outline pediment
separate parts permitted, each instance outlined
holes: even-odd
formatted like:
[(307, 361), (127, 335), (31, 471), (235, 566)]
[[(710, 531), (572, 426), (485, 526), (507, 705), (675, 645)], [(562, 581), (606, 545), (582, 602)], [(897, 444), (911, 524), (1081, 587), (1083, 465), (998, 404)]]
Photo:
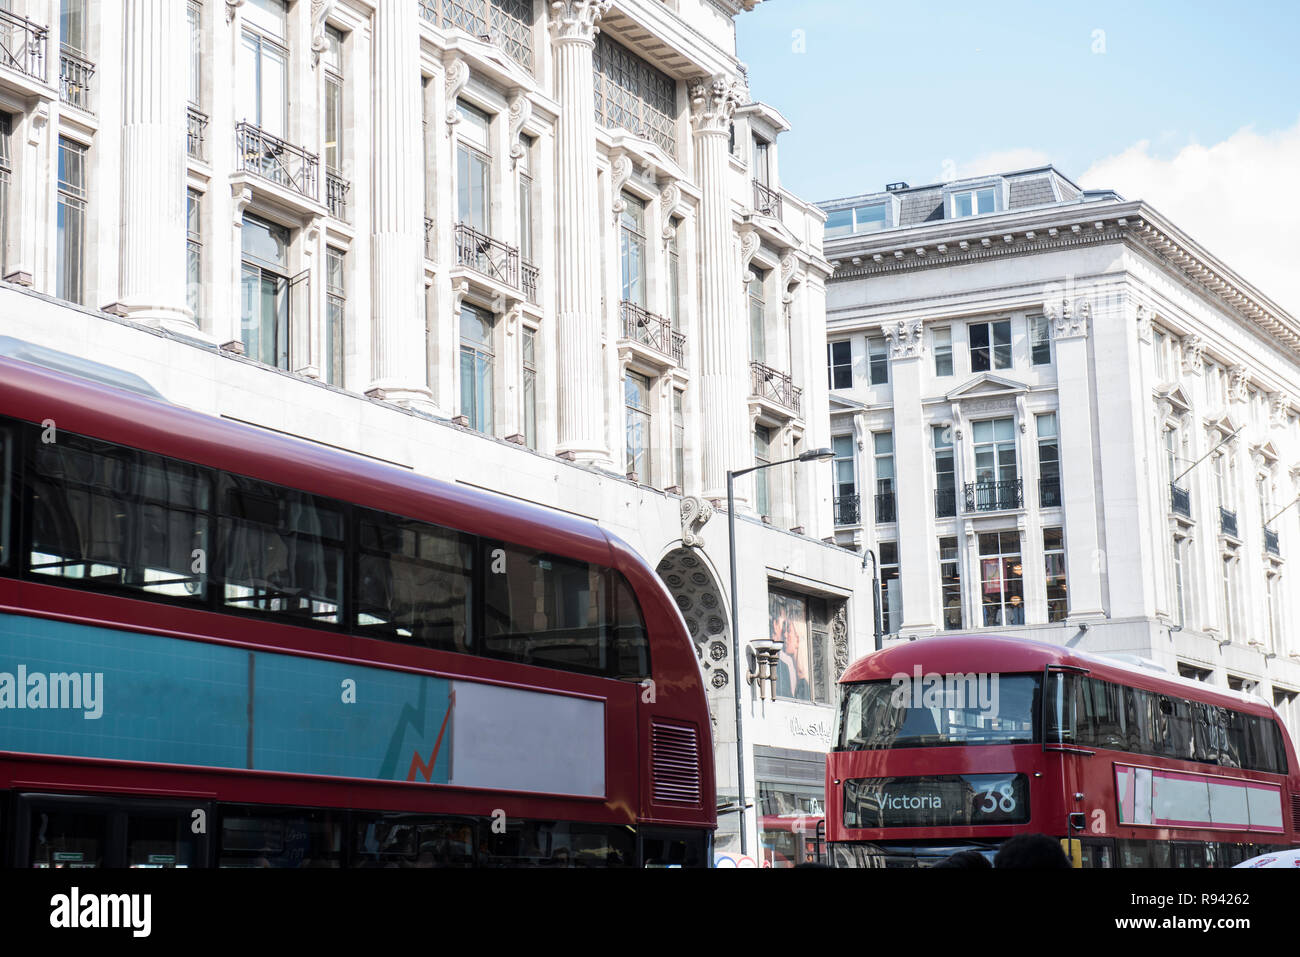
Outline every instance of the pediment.
[(1168, 402), (1172, 407), (1181, 413), (1191, 412), (1192, 403), (1190, 398), (1180, 384), (1167, 384), (1157, 387), (1156, 394), (1158, 398)]
[(1252, 453), (1261, 457), (1266, 463), (1275, 463), (1279, 461), (1280, 457), (1279, 452), (1271, 441), (1267, 441), (1261, 445), (1256, 446), (1252, 446)]
[(833, 391), (828, 394), (828, 400), (832, 413), (841, 412), (852, 412), (867, 411), (867, 406), (862, 403), (837, 394)]
[(1224, 438), (1238, 431), (1241, 427), (1241, 423), (1237, 421), (1236, 417), (1227, 411), (1221, 411), (1206, 417), (1204, 421), (1206, 429), (1217, 429)]
[(989, 373), (985, 373), (946, 395), (948, 402), (959, 402), (966, 399), (1022, 395), (1028, 390), (1025, 384)]

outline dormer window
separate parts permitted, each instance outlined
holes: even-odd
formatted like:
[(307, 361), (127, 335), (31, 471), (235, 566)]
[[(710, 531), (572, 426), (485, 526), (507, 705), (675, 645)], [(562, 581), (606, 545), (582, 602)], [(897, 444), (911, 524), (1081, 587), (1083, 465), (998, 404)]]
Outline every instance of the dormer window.
[(994, 212), (996, 203), (994, 186), (957, 192), (952, 193), (952, 218), (958, 218), (985, 214)]
[(858, 233), (874, 232), (888, 227), (887, 204), (879, 203), (856, 207), (829, 211), (825, 229), (825, 238), (831, 238)]

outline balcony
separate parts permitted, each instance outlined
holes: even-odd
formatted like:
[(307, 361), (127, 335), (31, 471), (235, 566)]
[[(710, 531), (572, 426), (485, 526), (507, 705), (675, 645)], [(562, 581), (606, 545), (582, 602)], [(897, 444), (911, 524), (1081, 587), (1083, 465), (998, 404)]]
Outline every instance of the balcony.
[(782, 219), (782, 198), (780, 193), (754, 180), (753, 184), (754, 200), (754, 209), (756, 213), (778, 219)]
[(1222, 507), (1219, 508), (1220, 518), (1220, 526), (1222, 534), (1234, 538), (1239, 538), (1238, 525), (1236, 512)]
[(937, 518), (955, 517), (957, 513), (956, 492), (955, 487), (941, 487), (935, 490), (935, 514)]
[(833, 501), (834, 507), (834, 520), (836, 526), (845, 526), (856, 525), (860, 523), (860, 497), (857, 493), (852, 495), (840, 496), (835, 497)]
[(793, 386), (792, 378), (788, 374), (782, 373), (759, 361), (751, 361), (752, 396), (777, 404), (796, 415), (800, 415), (802, 389)]
[(0, 8), (0, 67), (7, 68), (44, 84), (47, 79), (46, 56), (48, 29)]
[(526, 260), (521, 260), (521, 268), (522, 288), (528, 302), (536, 305), (540, 304), (538, 296), (538, 281), (540, 273), (540, 268)]
[(1039, 508), (1051, 508), (1060, 507), (1062, 503), (1059, 475), (1045, 478), (1039, 478)]
[(1264, 544), (1266, 553), (1280, 557), (1279, 533), (1267, 527), (1263, 529), (1264, 537)]
[(350, 189), (350, 183), (334, 172), (327, 169), (326, 174), (326, 204), (331, 216), (343, 222), (348, 222), (347, 207), (347, 196)]
[(685, 335), (672, 329), (670, 319), (651, 313), (640, 306), (624, 299), (620, 306), (623, 338), (646, 344), (660, 353), (670, 358), (679, 365), (683, 364)]
[(534, 71), (534, 58), (532, 46), (533, 10), (532, 0), (419, 0), (421, 17), (438, 28), (460, 30), (496, 47), (530, 73)]
[(88, 59), (66, 47), (62, 47), (60, 57), (60, 98), (63, 103), (90, 113), (90, 81), (95, 71), (95, 66)]
[(880, 492), (875, 494), (875, 520), (878, 525), (897, 521), (895, 492)]
[(319, 193), (318, 178), (319, 161), (317, 156), (300, 147), (291, 145), (247, 122), (239, 122), (235, 128), (237, 169), (255, 174), (275, 184), (293, 191), (313, 201), (317, 201)]
[(1183, 489), (1170, 482), (1171, 500), (1171, 511), (1186, 518), (1191, 518), (1190, 498), (1190, 494), (1188, 490)]
[(520, 287), (519, 253), (517, 248), (510, 246), (479, 232), (466, 223), (457, 223), (455, 230), (456, 264), (470, 268), (490, 278), (516, 289)]
[(187, 156), (202, 161), (206, 161), (205, 140), (205, 133), (209, 120), (207, 115), (192, 106), (187, 106)]
[(1012, 481), (966, 483), (964, 488), (965, 512), (983, 512), (1019, 509), (1023, 507), (1023, 481), (1019, 479)]

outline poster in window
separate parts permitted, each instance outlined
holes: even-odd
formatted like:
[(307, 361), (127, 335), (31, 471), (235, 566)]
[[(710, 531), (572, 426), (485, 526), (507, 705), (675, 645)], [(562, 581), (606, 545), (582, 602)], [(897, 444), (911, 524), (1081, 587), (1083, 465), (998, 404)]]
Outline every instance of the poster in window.
[(812, 701), (810, 657), (807, 635), (807, 612), (805, 600), (801, 597), (773, 592), (769, 594), (770, 639), (779, 644), (776, 696)]

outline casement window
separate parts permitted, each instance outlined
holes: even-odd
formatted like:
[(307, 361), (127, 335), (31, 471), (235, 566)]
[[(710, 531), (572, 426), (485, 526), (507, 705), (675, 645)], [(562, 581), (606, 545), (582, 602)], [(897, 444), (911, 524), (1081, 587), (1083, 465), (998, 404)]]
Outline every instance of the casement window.
[(324, 158), (326, 170), (338, 174), (342, 174), (344, 158), (344, 94), (343, 33), (328, 25), (325, 29), (326, 48), (321, 60), (324, 67), (324, 111), (325, 129)]
[(535, 228), (534, 223), (533, 180), (530, 176), (521, 174), (519, 178), (519, 231), (520, 253), (521, 260), (528, 263), (536, 263), (534, 243)]
[(858, 524), (856, 473), (853, 439), (850, 435), (833, 436), (832, 447), (834, 453), (833, 468), (833, 494), (836, 524), (842, 525)]
[(753, 139), (752, 166), (751, 173), (753, 181), (764, 187), (770, 188), (771, 181), (770, 176), (770, 161), (771, 143), (756, 136)]
[(971, 372), (978, 372), (1012, 368), (1011, 335), (1011, 324), (1009, 319), (1000, 321), (972, 323), (968, 326), (968, 335), (970, 350)]
[(680, 490), (685, 491), (685, 474), (684, 451), (685, 446), (684, 391), (679, 389), (674, 389), (672, 401), (673, 405), (672, 439), (674, 462), (673, 484)]
[(0, 277), (6, 273), (6, 253), (8, 242), (8, 225), (9, 221), (8, 208), (11, 178), (13, 173), (12, 156), (12, 118), (9, 114), (0, 112)]
[(1031, 359), (1033, 365), (1039, 365), (1050, 364), (1052, 360), (1050, 323), (1045, 316), (1033, 316), (1028, 319), (1030, 335)]
[(1061, 493), (1059, 450), (1057, 430), (1057, 417), (1055, 412), (1035, 415), (1038, 445), (1040, 508), (1057, 507), (1062, 504)]
[(828, 353), (828, 388), (833, 389), (851, 389), (853, 384), (852, 369), (851, 342), (846, 340), (827, 343)]
[(974, 506), (976, 510), (990, 510), (1018, 507), (1020, 498), (1017, 484), (1018, 476), (1014, 419), (1008, 417), (974, 422), (972, 426), (976, 485)]
[(889, 380), (888, 375), (889, 367), (887, 342), (883, 336), (876, 336), (867, 338), (869, 366), (869, 381), (871, 385), (878, 385), (887, 384)]
[(460, 319), (460, 413), (468, 419), (469, 427), (489, 435), (494, 433), (493, 398), (494, 374), (493, 332), (494, 318), (491, 313), (466, 303), (462, 305)]
[(190, 188), (187, 192), (186, 210), (187, 250), (187, 304), (197, 323), (202, 307), (202, 254), (203, 250), (202, 237), (202, 193)]
[(56, 293), (58, 298), (79, 304), (83, 303), (84, 289), (87, 189), (86, 164), (87, 147), (61, 137), (59, 141), (58, 170)]
[(964, 626), (964, 616), (962, 600), (960, 555), (957, 537), (944, 537), (939, 539), (939, 564), (941, 595), (941, 626), (943, 630), (961, 630)]
[(1023, 568), (1018, 531), (980, 533), (979, 546), (983, 623), (985, 627), (1024, 624)]
[(461, 118), (457, 152), (457, 183), (458, 221), (485, 235), (492, 235), (491, 200), (492, 164), (489, 133), (491, 118), (487, 113), (464, 101), (457, 101), (457, 109)]
[(901, 626), (902, 614), (901, 581), (897, 542), (879, 542), (880, 590), (881, 594), (880, 609), (882, 634), (887, 635), (896, 635)]
[(1045, 562), (1045, 579), (1047, 610), (1047, 622), (1063, 622), (1068, 614), (1068, 602), (1065, 555), (1062, 527), (1044, 527), (1043, 532), (1043, 550)]
[(873, 433), (873, 450), (876, 485), (875, 490), (875, 514), (877, 523), (887, 523), (896, 521), (895, 494), (895, 468), (893, 436), (892, 431)]
[(673, 331), (681, 331), (681, 280), (678, 238), (676, 234), (681, 225), (681, 218), (675, 217), (670, 221), (671, 236), (667, 243), (667, 293), (668, 317)]
[(344, 384), (344, 369), (346, 338), (346, 285), (345, 252), (332, 247), (326, 247), (326, 320), (323, 368), (322, 372), (326, 382), (340, 386)]
[[(768, 475), (768, 470), (762, 469), (755, 473), (755, 510), (760, 515), (771, 515), (771, 502)], [(755, 465), (762, 465), (771, 462), (771, 451), (772, 429), (762, 426), (756, 426), (754, 437), (754, 451)]]
[(646, 207), (644, 202), (631, 194), (623, 193), (621, 197), (624, 205), (620, 218), (620, 257), (623, 300), (645, 309), (647, 303), (646, 276), (646, 232), (645, 227)]
[(936, 517), (952, 517), (956, 515), (955, 457), (950, 427), (935, 424), (932, 428), (932, 438), (936, 484)]
[(652, 422), (651, 407), (651, 382), (649, 377), (629, 370), (624, 377), (626, 449), (626, 471), (637, 475), (639, 481), (649, 484), (652, 478), (651, 471)]
[(766, 313), (764, 295), (764, 287), (767, 276), (766, 272), (756, 268), (751, 270), (753, 276), (748, 285), (748, 297), (750, 324), (751, 358), (755, 361), (765, 363), (767, 354), (766, 345)]
[(247, 215), (243, 218), (241, 232), (241, 337), (247, 357), (283, 369), (290, 369), (291, 294), (295, 288), (305, 288), (307, 273), (290, 278), (288, 264), (291, 235), (287, 228)]
[(288, 136), (289, 56), (287, 45), (287, 6), (280, 0), (250, 0), (243, 15), (245, 24), (237, 54), (237, 98), (236, 115), (273, 136), (284, 139)]
[(867, 233), (881, 230), (887, 227), (887, 204), (881, 203), (828, 211), (824, 234), (827, 239), (859, 233)]
[(958, 218), (995, 212), (996, 205), (995, 188), (988, 187), (979, 189), (954, 192), (951, 197), (951, 218)]
[(943, 377), (952, 376), (954, 371), (953, 366), (952, 339), (951, 328), (945, 327), (933, 331), (933, 349), (936, 377)]
[(521, 343), (522, 375), (523, 431), (527, 447), (536, 451), (537, 445), (537, 398), (538, 376), (536, 353), (536, 331), (526, 327), (522, 330)]
[(1175, 535), (1172, 542), (1173, 598), (1173, 610), (1176, 623), (1184, 626), (1187, 616), (1187, 566), (1186, 561), (1187, 537)]
[(195, 0), (190, 0), (187, 7), (188, 51), (188, 69), (187, 73), (188, 87), (188, 103), (197, 109), (202, 108), (202, 41), (201, 20), (202, 6)]

